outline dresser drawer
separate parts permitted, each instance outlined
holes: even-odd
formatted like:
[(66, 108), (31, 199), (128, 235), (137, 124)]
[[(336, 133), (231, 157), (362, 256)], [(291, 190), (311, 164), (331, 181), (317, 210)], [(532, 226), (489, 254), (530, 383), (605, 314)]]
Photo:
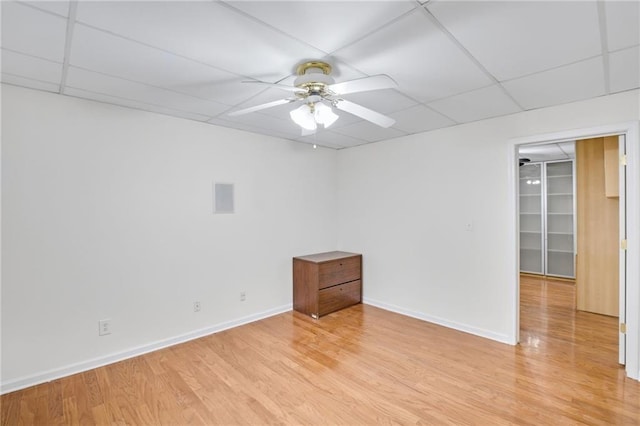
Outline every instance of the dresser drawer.
[(360, 255), (355, 257), (352, 257), (319, 264), (319, 277), (318, 288), (321, 289), (333, 286), (347, 282), (357, 280), (361, 278), (361, 259)]
[(321, 316), (326, 314), (361, 302), (361, 281), (359, 280), (347, 283), (320, 290), (318, 296), (318, 315)]

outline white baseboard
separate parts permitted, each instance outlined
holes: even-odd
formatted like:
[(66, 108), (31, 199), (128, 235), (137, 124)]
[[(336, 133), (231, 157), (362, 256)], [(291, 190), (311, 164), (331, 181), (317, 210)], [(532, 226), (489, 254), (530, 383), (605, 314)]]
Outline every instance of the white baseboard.
[(190, 332), (170, 338), (161, 340), (115, 353), (46, 371), (12, 380), (0, 382), (0, 395), (75, 374), (124, 360), (130, 358), (209, 335), (232, 328), (263, 319), (292, 310), (292, 303), (261, 312)]
[(507, 335), (498, 333), (447, 320), (408, 309), (395, 305), (367, 298), (363, 298), (363, 303), (393, 312), (439, 325), (492, 340), (511, 345), (516, 345)]

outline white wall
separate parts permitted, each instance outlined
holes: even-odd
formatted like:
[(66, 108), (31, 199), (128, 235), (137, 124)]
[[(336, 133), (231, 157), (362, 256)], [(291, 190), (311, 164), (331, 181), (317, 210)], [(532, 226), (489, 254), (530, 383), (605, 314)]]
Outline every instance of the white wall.
[[(364, 301), (498, 340), (512, 341), (514, 280), (507, 259), (515, 255), (509, 241), (508, 172), (509, 139), (640, 119), (638, 91), (448, 128), (337, 152), (215, 126), (2, 85), (2, 388), (3, 392), (280, 311), (291, 307), (291, 256), (337, 248), (364, 253)], [(214, 180), (236, 183), (236, 215), (211, 215), (211, 188)], [(97, 320), (112, 318), (113, 335), (97, 337)], [(202, 301), (202, 312), (193, 314), (193, 301)], [(239, 291), (247, 292), (247, 302), (239, 302)]]
[[(364, 300), (370, 303), (504, 342), (515, 342), (513, 301), (515, 297), (514, 274), (509, 261), (515, 255), (509, 233), (513, 212), (509, 205), (509, 166), (510, 140), (514, 138), (640, 119), (639, 105), (640, 91), (635, 91), (478, 122), (339, 151), (338, 158), (339, 249), (364, 253)], [(473, 230), (465, 229), (470, 222)]]
[[(185, 120), (3, 85), (2, 107), (2, 386), (5, 391), (102, 363), (199, 334), (291, 308), (292, 299), (291, 256), (336, 249), (336, 151)], [(235, 182), (236, 215), (212, 215), (212, 181)], [(112, 318), (113, 334), (98, 338), (98, 319)], [(202, 311), (193, 313), (193, 301), (201, 301)], [(247, 301), (239, 302), (239, 291), (246, 291)]]

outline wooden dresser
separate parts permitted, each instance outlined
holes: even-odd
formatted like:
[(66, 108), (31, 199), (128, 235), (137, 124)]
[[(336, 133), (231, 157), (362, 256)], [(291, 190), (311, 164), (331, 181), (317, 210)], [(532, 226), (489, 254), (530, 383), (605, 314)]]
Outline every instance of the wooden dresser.
[(316, 318), (361, 302), (362, 298), (362, 254), (334, 251), (297, 257), (293, 257), (293, 306), (295, 310)]

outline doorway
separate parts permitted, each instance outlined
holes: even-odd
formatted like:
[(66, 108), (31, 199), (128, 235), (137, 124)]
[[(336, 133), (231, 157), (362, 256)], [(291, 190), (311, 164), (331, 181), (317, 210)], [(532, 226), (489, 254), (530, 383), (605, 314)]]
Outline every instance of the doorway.
[(520, 272), (567, 279), (572, 281), (575, 277), (576, 228), (575, 165), (575, 144), (574, 140), (565, 142), (525, 145), (519, 147), (519, 204)]
[[(545, 297), (546, 291), (560, 292), (561, 288), (572, 295), (568, 303), (564, 302), (563, 309), (571, 309), (565, 315), (567, 320), (582, 324), (573, 329), (589, 328), (600, 323), (599, 335), (617, 335), (617, 323), (624, 323), (624, 301), (619, 298), (625, 294), (619, 270), (625, 266), (618, 245), (620, 235), (624, 234), (620, 221), (624, 226), (624, 209), (619, 209), (624, 202), (624, 191), (620, 197), (619, 180), (625, 176), (619, 173), (619, 152), (624, 152), (624, 137), (611, 136), (573, 141), (519, 146), (519, 207), (520, 267), (521, 277), (520, 311), (533, 315), (530, 303), (531, 293), (539, 288), (541, 292), (538, 297), (541, 302), (557, 307), (558, 300)], [(621, 333), (617, 349), (618, 357), (610, 349), (610, 342), (598, 346), (598, 340), (592, 342), (624, 365), (625, 335)], [(536, 313), (542, 323), (552, 319), (553, 309), (539, 309)], [(530, 338), (533, 332), (530, 325), (523, 323), (520, 331)], [(539, 339), (550, 338), (552, 330), (538, 329)], [(567, 333), (564, 338), (584, 342), (584, 336)], [(594, 320), (593, 314), (611, 317), (601, 321)], [(608, 324), (610, 329), (602, 331), (602, 324)]]
[[(638, 245), (640, 238), (640, 218), (638, 166), (640, 162), (639, 127), (637, 122), (586, 129), (515, 139), (510, 142), (510, 161), (510, 194), (509, 201), (513, 212), (510, 232), (514, 249), (511, 261), (514, 273), (513, 304), (514, 319), (512, 332), (514, 345), (520, 341), (520, 267), (518, 254), (520, 245), (518, 205), (519, 189), (518, 185), (519, 177), (518, 149), (521, 147), (533, 144), (556, 143), (614, 135), (624, 135), (627, 141), (626, 172), (621, 182), (627, 189), (626, 203), (623, 208), (626, 218), (627, 245), (625, 253), (628, 258), (637, 259), (640, 252)], [(628, 377), (638, 380), (640, 376), (640, 352), (638, 342), (640, 338), (640, 322), (638, 314), (638, 308), (640, 304), (640, 265), (636, 262), (627, 262), (621, 270), (621, 278), (626, 281), (626, 287), (622, 286), (621, 295), (621, 311), (627, 315), (623, 319), (626, 331), (621, 337), (626, 340), (626, 346), (622, 347), (621, 360), (626, 360), (625, 369)]]

